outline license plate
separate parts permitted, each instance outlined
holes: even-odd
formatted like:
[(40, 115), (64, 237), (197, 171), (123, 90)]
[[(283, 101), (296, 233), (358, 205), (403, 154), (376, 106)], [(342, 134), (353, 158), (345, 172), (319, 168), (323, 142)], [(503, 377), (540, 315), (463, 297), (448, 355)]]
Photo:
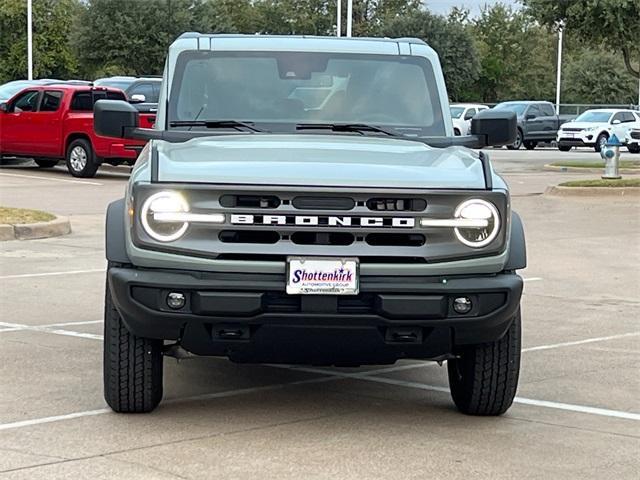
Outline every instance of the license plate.
[(573, 133), (565, 133), (565, 136), (568, 138), (575, 138), (575, 134)]
[(322, 295), (357, 295), (359, 291), (359, 263), (357, 258), (335, 258), (289, 257), (287, 263), (287, 281), (286, 290), (287, 294)]

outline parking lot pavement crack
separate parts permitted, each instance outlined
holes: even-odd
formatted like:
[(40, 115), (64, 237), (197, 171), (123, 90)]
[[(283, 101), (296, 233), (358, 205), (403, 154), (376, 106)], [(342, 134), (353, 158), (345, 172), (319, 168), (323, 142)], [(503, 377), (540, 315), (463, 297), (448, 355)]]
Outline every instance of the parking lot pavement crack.
[(141, 467), (151, 470), (155, 472), (160, 473), (169, 477), (185, 480), (189, 480), (193, 477), (188, 477), (171, 472), (157, 467), (142, 463), (130, 460), (126, 460), (121, 458), (111, 458), (107, 455), (102, 455), (101, 457), (109, 460), (118, 462), (123, 464)]
[(597, 307), (605, 305), (616, 306), (640, 306), (640, 301), (632, 300), (629, 296), (621, 297), (594, 297), (592, 296), (587, 298), (581, 297), (572, 297), (569, 300), (566, 296), (560, 295), (544, 294), (538, 293), (526, 292), (527, 297), (537, 297), (551, 299), (555, 299), (567, 301), (571, 301), (572, 303), (579, 302), (583, 305)]
[(613, 436), (633, 439), (635, 440), (640, 439), (640, 435), (632, 435), (606, 430), (574, 426), (560, 423), (537, 420), (516, 416), (511, 413), (503, 419), (507, 421), (514, 421), (538, 424), (583, 432), (609, 435)]
[[(99, 458), (112, 459), (113, 456), (125, 453), (138, 452), (167, 445), (177, 445), (195, 441), (235, 435), (260, 431), (285, 426), (289, 426), (307, 422), (311, 422), (333, 418), (346, 416), (359, 411), (355, 408), (344, 412), (319, 415), (288, 421), (277, 422), (264, 425), (222, 432), (194, 436), (177, 440), (170, 440), (138, 447), (116, 450), (93, 455), (71, 458), (34, 465), (0, 471), (0, 475), (12, 472), (33, 470), (41, 467), (82, 461)], [(147, 467), (149, 467), (145, 464), (134, 462), (126, 462)], [(169, 474), (183, 479), (187, 477), (179, 477), (172, 473)], [(113, 460), (121, 460), (114, 457)]]

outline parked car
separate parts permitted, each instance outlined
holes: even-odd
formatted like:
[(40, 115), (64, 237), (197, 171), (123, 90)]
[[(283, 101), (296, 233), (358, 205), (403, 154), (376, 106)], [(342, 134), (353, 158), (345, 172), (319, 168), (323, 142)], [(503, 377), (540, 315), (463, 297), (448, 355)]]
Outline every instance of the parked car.
[(160, 77), (145, 77), (123, 76), (115, 76), (97, 79), (93, 82), (94, 86), (100, 86), (116, 88), (123, 90), (129, 100), (133, 100), (139, 103), (146, 103), (157, 104), (159, 99), (161, 79)]
[(636, 127), (640, 127), (640, 112), (626, 109), (590, 109), (581, 114), (573, 121), (562, 124), (557, 136), (558, 148), (562, 151), (568, 151), (574, 146), (584, 146), (593, 147), (598, 153), (614, 132), (621, 142), (625, 141), (627, 131)]
[[(169, 48), (167, 80), (173, 86), (158, 112), (163, 121), (155, 130), (137, 128), (139, 112), (129, 103), (100, 101), (95, 106), (95, 129), (102, 134), (150, 140), (130, 178), (125, 196), (108, 206), (106, 225), (107, 273), (104, 336), (104, 386), (106, 403), (117, 412), (150, 412), (163, 396), (163, 357), (170, 356), (209, 355), (227, 357), (236, 362), (335, 365), (383, 364), (402, 359), (447, 360), (452, 399), (464, 414), (500, 415), (510, 407), (516, 393), (521, 349), (520, 299), (524, 282), (516, 272), (527, 265), (522, 223), (511, 207), (508, 186), (490, 165), (487, 153), (470, 149), (513, 143), (517, 118), (512, 112), (485, 110), (473, 117), (471, 136), (453, 136), (443, 73), (436, 52), (420, 39), (370, 39), (321, 37), (217, 36), (185, 33)], [(336, 89), (321, 105), (315, 96), (291, 99), (293, 89), (317, 86), (317, 77), (348, 79), (345, 91)]]
[(501, 103), (495, 106), (494, 110), (505, 110), (517, 113), (518, 129), (516, 141), (511, 145), (506, 147), (510, 149), (519, 149), (523, 144), (527, 150), (531, 150), (535, 148), (539, 142), (548, 142), (555, 141), (560, 124), (571, 119), (572, 115), (564, 115), (560, 116), (556, 114), (552, 103), (544, 101), (511, 101)]
[(470, 134), (471, 120), (479, 111), (489, 109), (488, 106), (479, 104), (450, 104), (450, 110), (452, 121), (454, 128), (454, 134), (457, 136), (466, 135)]
[(626, 134), (624, 141), (629, 152), (632, 153), (640, 153), (640, 127), (635, 127), (629, 129)]
[[(94, 87), (82, 85), (54, 84), (28, 86), (6, 102), (0, 103), (0, 159), (4, 156), (33, 158), (40, 168), (54, 167), (61, 159), (65, 159), (68, 170), (73, 175), (79, 177), (93, 177), (102, 162), (116, 165), (124, 163), (133, 164), (139, 152), (146, 142), (133, 140), (124, 141), (116, 138), (108, 138), (96, 135), (93, 126), (93, 105), (99, 99), (127, 100), (124, 94), (121, 90), (100, 87)], [(140, 121), (149, 128), (153, 123), (155, 116), (143, 114)]]

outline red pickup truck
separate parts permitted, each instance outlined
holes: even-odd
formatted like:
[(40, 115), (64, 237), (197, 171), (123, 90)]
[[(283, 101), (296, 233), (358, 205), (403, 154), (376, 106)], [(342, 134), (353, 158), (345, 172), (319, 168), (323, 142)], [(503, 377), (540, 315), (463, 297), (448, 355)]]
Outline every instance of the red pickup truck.
[[(33, 158), (40, 168), (49, 168), (54, 166), (64, 158), (69, 172), (75, 177), (93, 177), (102, 162), (117, 165), (125, 163), (133, 165), (145, 142), (141, 141), (103, 137), (96, 135), (93, 126), (93, 105), (99, 99), (126, 100), (124, 93), (119, 90), (110, 88), (60, 84), (61, 85), (37, 85), (26, 88), (4, 103), (0, 103), (0, 157), (22, 157)], [(140, 114), (141, 126), (151, 127), (155, 121), (155, 114)]]

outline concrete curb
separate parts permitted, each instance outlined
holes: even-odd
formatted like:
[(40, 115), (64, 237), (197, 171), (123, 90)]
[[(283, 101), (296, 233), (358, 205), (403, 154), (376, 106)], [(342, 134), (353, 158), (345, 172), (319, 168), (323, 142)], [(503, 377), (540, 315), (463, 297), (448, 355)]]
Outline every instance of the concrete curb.
[(57, 217), (49, 222), (42, 222), (27, 224), (17, 224), (13, 225), (5, 224), (0, 224), (0, 241), (13, 240), (19, 240), (40, 239), (64, 235), (71, 233), (71, 226), (68, 217)]
[(636, 197), (640, 197), (640, 187), (576, 187), (550, 186), (545, 189), (545, 195), (560, 196), (568, 197), (569, 196), (577, 197), (598, 196), (615, 196), (620, 197), (625, 196)]
[[(581, 173), (602, 174), (605, 170), (602, 168), (591, 168), (575, 167), (557, 166), (549, 164), (545, 164), (543, 167), (543, 171), (548, 171), (568, 173)], [(628, 175), (640, 174), (640, 168), (633, 169), (625, 168), (620, 168), (618, 173)]]

